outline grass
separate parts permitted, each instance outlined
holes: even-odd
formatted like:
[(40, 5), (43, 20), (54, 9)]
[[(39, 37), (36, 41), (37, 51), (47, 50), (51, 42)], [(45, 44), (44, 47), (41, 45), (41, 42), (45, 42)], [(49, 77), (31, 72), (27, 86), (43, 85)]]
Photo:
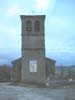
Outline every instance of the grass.
[(60, 85), (54, 84), (56, 85), (50, 84), (52, 85), (47, 86), (43, 84), (44, 85), (40, 84), (34, 84), (22, 83), (17, 82), (14, 82), (10, 83), (10, 85), (19, 86), (25, 87), (36, 88), (40, 88), (53, 89), (58, 89), (71, 88), (75, 88), (75, 84), (70, 84), (64, 85)]

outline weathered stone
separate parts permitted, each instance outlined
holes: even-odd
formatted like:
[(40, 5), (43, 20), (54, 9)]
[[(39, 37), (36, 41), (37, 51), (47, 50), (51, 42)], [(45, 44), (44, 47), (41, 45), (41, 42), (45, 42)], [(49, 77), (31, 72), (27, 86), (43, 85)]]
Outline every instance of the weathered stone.
[[(14, 67), (13, 68), (17, 71), (14, 74), (14, 78), (16, 81), (19, 80), (22, 82), (28, 83), (32, 83), (45, 84), (47, 80), (47, 78), (51, 77), (54, 78), (55, 74), (55, 61), (47, 58), (45, 58), (45, 33), (44, 31), (45, 27), (44, 22), (45, 24), (45, 15), (28, 16), (23, 15), (19, 16), (21, 17), (22, 29), (22, 58), (19, 60), (14, 61), (13, 64)], [(17, 69), (18, 67), (19, 69), (19, 70)], [(22, 67), (19, 67), (20, 66)]]

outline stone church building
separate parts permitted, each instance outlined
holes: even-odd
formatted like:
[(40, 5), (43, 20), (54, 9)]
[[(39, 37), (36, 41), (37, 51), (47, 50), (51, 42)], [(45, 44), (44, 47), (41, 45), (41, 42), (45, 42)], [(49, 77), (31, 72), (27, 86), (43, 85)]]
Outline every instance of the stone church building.
[(55, 63), (56, 61), (45, 57), (45, 15), (22, 15), (20, 16), (21, 20), (21, 23), (22, 29), (21, 33), (22, 37), (22, 57), (16, 60), (12, 61), (13, 68), (12, 66), (13, 72), (13, 77), (12, 77), (14, 82), (19, 82), (30, 83), (45, 84), (47, 79), (47, 78), (52, 79), (54, 79), (55, 75)]

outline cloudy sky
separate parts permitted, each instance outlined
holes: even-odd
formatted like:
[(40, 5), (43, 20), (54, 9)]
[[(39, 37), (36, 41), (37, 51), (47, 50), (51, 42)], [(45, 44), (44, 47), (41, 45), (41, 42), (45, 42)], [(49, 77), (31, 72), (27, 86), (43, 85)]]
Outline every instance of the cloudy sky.
[(71, 65), (75, 64), (75, 0), (0, 0), (0, 64), (6, 63), (10, 63), (13, 60), (17, 58), (21, 57), (21, 24), (20, 15), (34, 15), (38, 14), (41, 15), (46, 15), (45, 26), (45, 38), (46, 56), (48, 57), (56, 60), (58, 62), (55, 64), (59, 65), (63, 64), (64, 65)]

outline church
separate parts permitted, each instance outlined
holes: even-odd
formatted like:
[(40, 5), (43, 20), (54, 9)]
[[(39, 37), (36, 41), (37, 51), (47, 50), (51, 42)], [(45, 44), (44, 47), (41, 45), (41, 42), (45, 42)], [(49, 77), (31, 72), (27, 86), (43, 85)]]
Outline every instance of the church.
[(20, 16), (21, 20), (21, 30), (22, 42), (22, 46), (21, 51), (22, 57), (13, 61), (12, 62), (12, 67), (13, 65), (12, 70), (13, 68), (12, 78), (13, 82), (19, 82), (28, 83), (45, 84), (47, 80), (48, 79), (49, 79), (53, 80), (55, 77), (55, 65), (56, 61), (52, 59), (48, 58), (45, 57), (45, 15), (22, 15)]

